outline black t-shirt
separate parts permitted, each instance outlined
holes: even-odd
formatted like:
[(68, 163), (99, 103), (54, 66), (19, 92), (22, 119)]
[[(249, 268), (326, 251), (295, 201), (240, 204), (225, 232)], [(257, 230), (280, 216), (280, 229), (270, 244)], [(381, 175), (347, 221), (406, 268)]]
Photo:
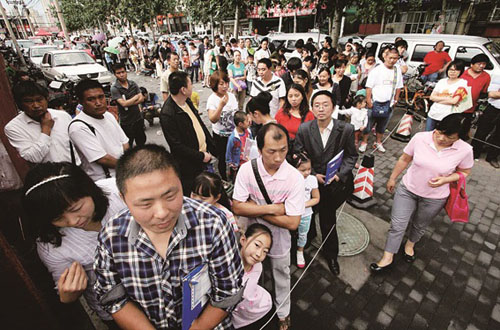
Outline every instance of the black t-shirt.
[[(124, 95), (126, 100), (128, 100), (140, 93), (140, 87), (134, 82), (128, 79), (128, 88), (123, 87), (117, 80), (111, 88), (111, 96), (112, 100), (124, 99), (123, 97)], [(127, 107), (127, 110), (123, 107), (117, 102), (118, 108), (119, 113), (120, 125), (125, 126), (134, 124), (138, 121), (143, 119), (139, 109), (139, 105), (134, 105)]]

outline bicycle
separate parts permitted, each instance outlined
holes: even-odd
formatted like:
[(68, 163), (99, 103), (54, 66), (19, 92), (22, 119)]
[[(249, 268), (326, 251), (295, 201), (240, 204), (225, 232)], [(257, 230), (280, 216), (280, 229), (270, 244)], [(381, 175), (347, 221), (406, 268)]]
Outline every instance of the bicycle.
[(422, 82), (421, 76), (427, 64), (421, 64), (416, 70), (406, 81), (404, 85), (404, 101), (408, 112), (412, 113), (418, 122), (425, 120), (431, 104), (430, 96), (436, 84), (435, 82)]

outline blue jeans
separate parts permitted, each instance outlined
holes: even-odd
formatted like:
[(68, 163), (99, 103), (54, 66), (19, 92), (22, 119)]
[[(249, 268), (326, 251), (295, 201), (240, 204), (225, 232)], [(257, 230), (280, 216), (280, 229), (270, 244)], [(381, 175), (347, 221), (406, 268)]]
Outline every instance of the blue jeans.
[(298, 229), (298, 241), (297, 246), (303, 248), (306, 244), (307, 240), (307, 236), (310, 226), (312, 215), (307, 215), (309, 216), (302, 216), (300, 222)]
[(439, 72), (436, 72), (425, 76), (421, 76), (421, 78), (424, 84), (428, 81), (431, 82), (436, 82), (438, 80)]
[(428, 116), (426, 122), (426, 126), (425, 130), (428, 131), (432, 131), (434, 130), (436, 126), (439, 121), (433, 119), (429, 117)]

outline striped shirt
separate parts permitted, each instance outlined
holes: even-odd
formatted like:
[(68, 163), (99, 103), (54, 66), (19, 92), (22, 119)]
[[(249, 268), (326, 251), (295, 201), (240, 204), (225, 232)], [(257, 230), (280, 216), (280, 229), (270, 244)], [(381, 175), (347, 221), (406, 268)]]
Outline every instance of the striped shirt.
[[(59, 278), (66, 268), (69, 268), (74, 261), (80, 263), (85, 270), (88, 278), (88, 283), (84, 295), (90, 307), (104, 320), (111, 320), (111, 316), (100, 307), (97, 301), (93, 287), (96, 278), (92, 267), (94, 262), (95, 254), (97, 243), (98, 232), (84, 230), (79, 228), (66, 227), (58, 230), (63, 235), (61, 245), (57, 248), (54, 244), (37, 241), (37, 249), (39, 257), (51, 274), (56, 285), (56, 290)], [(126, 207), (119, 195), (114, 178), (97, 181), (96, 183), (107, 195), (109, 202), (109, 207), (102, 221), (103, 225), (111, 218)]]
[[(107, 223), (106, 227), (100, 232), (96, 260), (94, 266), (97, 277), (95, 288), (99, 299), (104, 308), (111, 313), (116, 313), (129, 301), (134, 301), (157, 329), (177, 329), (181, 327), (182, 319), (182, 279), (200, 264), (207, 263), (211, 286), (209, 297), (212, 306), (231, 312), (243, 294), (242, 285), (243, 269), (233, 229), (222, 211), (208, 204), (185, 197), (182, 210), (169, 241), (165, 260), (159, 255), (145, 232), (133, 218), (128, 209)], [(227, 317), (214, 329), (232, 329), (231, 318)]]
[(271, 117), (274, 118), (279, 109), (279, 102), (280, 98), (286, 97), (286, 89), (285, 84), (282, 79), (273, 75), (271, 79), (268, 83), (264, 83), (261, 77), (259, 77), (253, 81), (252, 87), (249, 94), (253, 97), (257, 96), (260, 93), (265, 91), (269, 92), (272, 96), (272, 100), (269, 104)]

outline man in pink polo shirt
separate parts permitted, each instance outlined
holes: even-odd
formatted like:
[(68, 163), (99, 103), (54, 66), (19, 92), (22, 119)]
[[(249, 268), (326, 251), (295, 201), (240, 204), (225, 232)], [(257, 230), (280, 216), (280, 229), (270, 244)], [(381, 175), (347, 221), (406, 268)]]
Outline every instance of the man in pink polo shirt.
[(233, 211), (235, 215), (249, 217), (248, 224), (258, 222), (269, 227), (273, 236), (273, 244), (269, 253), (274, 281), (275, 299), (276, 307), (283, 303), (282, 307), (278, 309), (277, 313), (280, 320), (280, 324), (289, 326), (290, 300), (287, 296), (290, 290), (290, 259), (291, 237), (289, 231), (297, 229), (301, 217), (305, 210), (304, 180), (300, 172), (288, 163), (285, 158), (288, 151), (288, 133), (284, 127), (275, 123), (268, 123), (261, 128), (257, 135), (257, 144), (261, 156), (255, 160), (260, 177), (271, 202), (267, 203), (263, 193), (258, 184), (251, 162), (247, 162), (240, 167), (236, 179), (233, 195)]

